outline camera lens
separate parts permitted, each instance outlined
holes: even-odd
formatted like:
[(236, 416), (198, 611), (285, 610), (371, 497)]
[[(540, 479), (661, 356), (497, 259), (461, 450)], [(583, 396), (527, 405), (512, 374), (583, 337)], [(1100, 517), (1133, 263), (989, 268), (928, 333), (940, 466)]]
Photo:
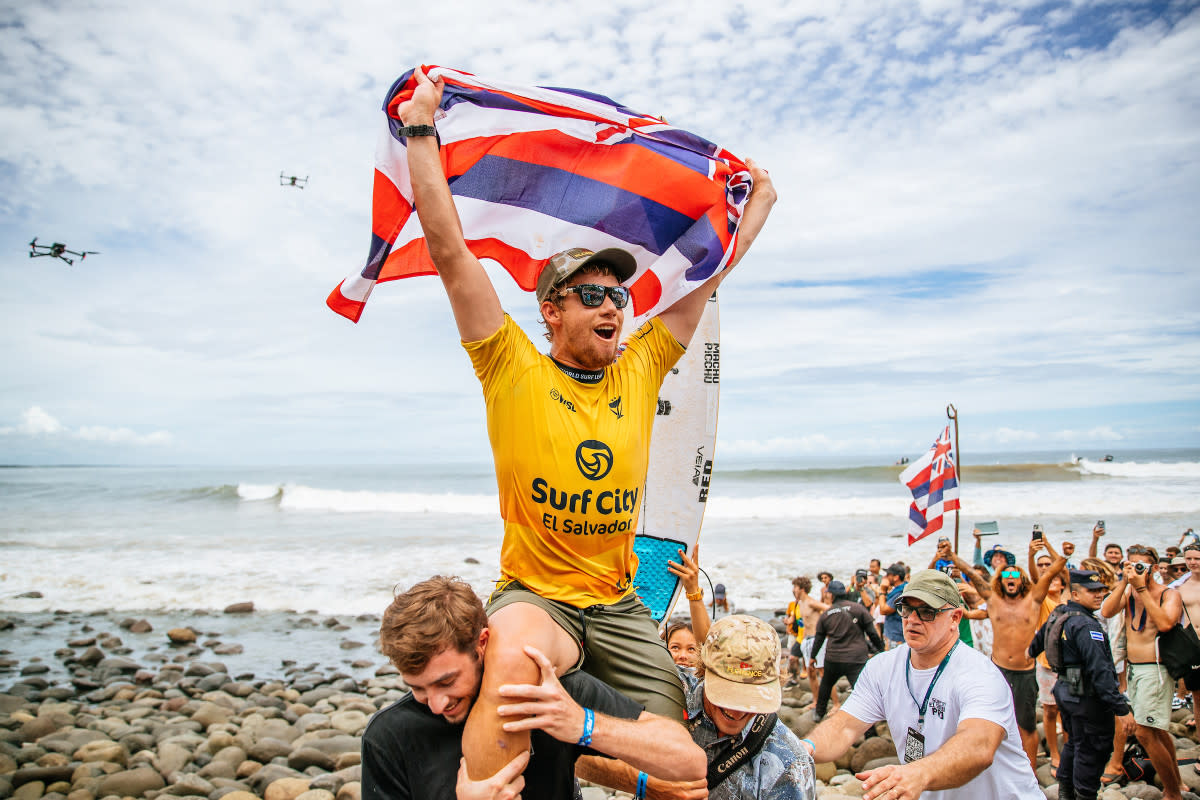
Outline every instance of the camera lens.
[(1138, 574), (1142, 574), (1146, 572), (1149, 568), (1149, 566), (1143, 562), (1138, 562), (1134, 564), (1134, 569)]

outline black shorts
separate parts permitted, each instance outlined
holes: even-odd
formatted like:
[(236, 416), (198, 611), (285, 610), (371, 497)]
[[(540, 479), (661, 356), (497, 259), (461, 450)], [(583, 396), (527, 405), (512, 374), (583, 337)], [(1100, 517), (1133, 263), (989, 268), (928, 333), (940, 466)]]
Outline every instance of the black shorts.
[(1013, 696), (1015, 716), (1019, 728), (1027, 732), (1036, 730), (1036, 710), (1038, 695), (1038, 685), (1036, 675), (1036, 668), (1027, 670), (1009, 670), (997, 665), (1009, 685)]
[(1193, 670), (1183, 677), (1183, 679), (1186, 689), (1193, 692), (1200, 691), (1200, 668), (1198, 668)]
[(803, 651), (801, 643), (801, 640), (796, 640), (791, 646), (790, 651), (790, 655), (799, 659), (804, 660)]

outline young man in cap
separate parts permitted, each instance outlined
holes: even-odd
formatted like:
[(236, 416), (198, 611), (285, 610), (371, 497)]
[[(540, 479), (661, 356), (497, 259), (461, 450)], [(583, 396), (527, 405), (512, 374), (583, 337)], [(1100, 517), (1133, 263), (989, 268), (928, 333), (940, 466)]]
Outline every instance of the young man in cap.
[(898, 610), (903, 619), (905, 644), (874, 657), (863, 670), (853, 692), (838, 712), (820, 724), (806, 741), (818, 763), (839, 759), (874, 723), (885, 719), (894, 738), (900, 763), (858, 774), (864, 785), (864, 800), (1009, 800), (1041, 797), (1041, 792), (1020, 742), (1009, 689), (998, 669), (981, 653), (959, 643), (958, 634), (964, 603), (953, 581), (941, 571), (926, 569), (914, 573), (899, 601)]
[(821, 615), (816, 627), (812, 651), (814, 658), (820, 654), (823, 646), (827, 645), (824, 668), (812, 717), (818, 721), (824, 717), (833, 687), (842, 676), (846, 677), (852, 690), (870, 655), (867, 644), (868, 639), (876, 652), (885, 650), (882, 640), (875, 630), (870, 614), (865, 607), (854, 599), (855, 595), (848, 593), (842, 582), (834, 580), (827, 586), (834, 599), (833, 605)]
[[(634, 255), (619, 249), (568, 249), (552, 257), (538, 279), (536, 296), (551, 345), (549, 355), (541, 355), (518, 325), (506, 315), (484, 268), (466, 245), (433, 135), (433, 124), (444, 86), (418, 70), (414, 96), (396, 109), (403, 126), (417, 126), (406, 147), (415, 207), (433, 263), (447, 292), (458, 330), (483, 388), (504, 526), (499, 584), (488, 605), (491, 634), (483, 685), (463, 737), (471, 777), (490, 776), (528, 745), (528, 733), (501, 729), (499, 685), (536, 682), (538, 670), (522, 650), (527, 643), (545, 653), (561, 675), (580, 667), (641, 702), (652, 712), (682, 719), (684, 697), (674, 665), (657, 636), (657, 626), (631, 587), (637, 564), (633, 551), (659, 387), (696, 329), (706, 303), (728, 271), (721, 272), (634, 332), (621, 352), (619, 338), (630, 293), (623, 285), (638, 268)], [(776, 196), (767, 172), (749, 162), (754, 188), (745, 208), (731, 264), (736, 264), (761, 230)]]
[(523, 790), (527, 798), (575, 798), (574, 762), (583, 754), (596, 751), (619, 757), (662, 778), (699, 779), (706, 769), (703, 754), (679, 724), (642, 711), (642, 707), (583, 672), (575, 671), (559, 682), (548, 659), (532, 647), (526, 652), (540, 675), (536, 684), (501, 687), (506, 704), (499, 709), (509, 729), (533, 731), (530, 749), (512, 753), (513, 759), (494, 775), (472, 781), (461, 766), (463, 726), (479, 693), (489, 632), (483, 606), (471, 587), (458, 579), (435, 576), (396, 596), (384, 614), (380, 632), (380, 645), (412, 692), (373, 716), (362, 739), (362, 795), (365, 800), (439, 800), (457, 795), (458, 800), (508, 798)]
[(1135, 724), (1127, 702), (1121, 694), (1108, 640), (1103, 626), (1094, 616), (1108, 590), (1095, 571), (1070, 570), (1070, 600), (1039, 629), (1029, 648), (1030, 656), (1049, 656), (1058, 675), (1053, 691), (1067, 737), (1056, 774), (1060, 800), (1095, 800), (1101, 787), (1101, 777), (1106, 763), (1112, 752), (1115, 729), (1114, 718), (1119, 718), (1127, 733), (1133, 733)]
[[(714, 623), (702, 647), (703, 679), (680, 670), (687, 687), (689, 728), (696, 743), (704, 749), (708, 760), (707, 785), (674, 784), (649, 778), (641, 782), (642, 796), (681, 798), (691, 800), (816, 800), (814, 763), (805, 745), (775, 716), (782, 702), (779, 672), (780, 637), (768, 623), (747, 615), (731, 615)], [(640, 784), (635, 770), (614, 762), (592, 758), (580, 762), (579, 777), (626, 791), (637, 792)]]

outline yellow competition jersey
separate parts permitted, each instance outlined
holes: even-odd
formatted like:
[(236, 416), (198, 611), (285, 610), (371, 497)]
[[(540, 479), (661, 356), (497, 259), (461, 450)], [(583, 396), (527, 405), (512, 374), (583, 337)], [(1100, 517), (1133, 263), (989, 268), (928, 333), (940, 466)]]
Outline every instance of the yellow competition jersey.
[(630, 591), (637, 564), (633, 549), (648, 464), (650, 440), (662, 379), (685, 350), (658, 319), (651, 319), (628, 338), (618, 359), (593, 384), (567, 376), (547, 355), (539, 353), (522, 329), (506, 315), (501, 329), (483, 341), (463, 344), (482, 383), (504, 527), (501, 561), (501, 580), (516, 580), (543, 597), (581, 607), (616, 602)]

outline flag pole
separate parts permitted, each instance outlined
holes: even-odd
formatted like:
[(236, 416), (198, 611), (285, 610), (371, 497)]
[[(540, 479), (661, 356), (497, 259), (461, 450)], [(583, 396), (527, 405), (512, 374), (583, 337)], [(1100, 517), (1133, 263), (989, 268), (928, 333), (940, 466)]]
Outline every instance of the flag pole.
[[(956, 461), (957, 482), (961, 485), (962, 473), (962, 466), (961, 453), (959, 449), (958, 424), (958, 419), (957, 410), (953, 404), (948, 404), (946, 411), (948, 418), (952, 420), (954, 425), (954, 449)], [(954, 552), (959, 553), (959, 525), (960, 511), (957, 507), (955, 510), (955, 525)]]

